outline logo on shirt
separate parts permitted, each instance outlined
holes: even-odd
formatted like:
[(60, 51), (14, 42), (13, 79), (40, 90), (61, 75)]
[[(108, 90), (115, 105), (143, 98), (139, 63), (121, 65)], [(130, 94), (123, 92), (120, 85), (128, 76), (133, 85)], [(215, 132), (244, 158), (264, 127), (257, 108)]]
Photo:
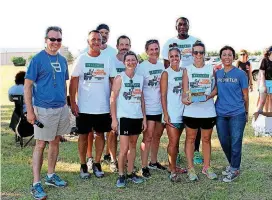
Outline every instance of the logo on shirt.
[(130, 100), (135, 99), (133, 100), (138, 100), (137, 103), (138, 103), (141, 98), (141, 94), (142, 92), (140, 88), (140, 83), (133, 83), (132, 79), (131, 81), (130, 79), (130, 83), (124, 83), (124, 86), (127, 88), (129, 88), (127, 92), (126, 90), (123, 94), (123, 98), (124, 96), (125, 100)]
[(125, 68), (116, 68), (117, 72), (117, 73), (121, 73), (121, 72), (125, 71)]
[(106, 74), (104, 70), (104, 64), (102, 63), (85, 63), (85, 68), (89, 68), (89, 70), (85, 73), (84, 74), (84, 80), (89, 81), (93, 80), (94, 82), (96, 81), (100, 81), (104, 79)]

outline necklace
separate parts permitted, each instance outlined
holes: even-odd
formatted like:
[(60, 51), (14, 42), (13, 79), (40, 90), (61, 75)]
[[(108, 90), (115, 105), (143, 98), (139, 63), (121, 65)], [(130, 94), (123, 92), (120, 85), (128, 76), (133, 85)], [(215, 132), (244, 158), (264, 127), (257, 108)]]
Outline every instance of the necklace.
[(52, 68), (53, 80), (54, 88), (55, 88), (57, 84), (56, 83), (56, 73), (55, 66), (56, 64), (59, 68), (58, 55), (57, 53), (57, 59), (56, 63), (53, 63), (50, 58), (49, 54), (46, 52), (47, 55), (50, 62)]

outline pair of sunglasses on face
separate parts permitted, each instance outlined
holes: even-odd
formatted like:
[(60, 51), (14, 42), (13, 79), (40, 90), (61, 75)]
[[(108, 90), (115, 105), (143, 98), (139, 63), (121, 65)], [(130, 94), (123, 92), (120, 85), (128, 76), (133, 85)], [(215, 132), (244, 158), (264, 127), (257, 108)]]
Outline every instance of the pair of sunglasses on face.
[(203, 51), (195, 51), (191, 52), (195, 55), (201, 54), (199, 55), (204, 55), (206, 53)]
[(245, 56), (247, 54), (240, 54), (240, 56)]
[(55, 42), (56, 41), (60, 43), (61, 41), (62, 43), (62, 38), (48, 38), (51, 42)]

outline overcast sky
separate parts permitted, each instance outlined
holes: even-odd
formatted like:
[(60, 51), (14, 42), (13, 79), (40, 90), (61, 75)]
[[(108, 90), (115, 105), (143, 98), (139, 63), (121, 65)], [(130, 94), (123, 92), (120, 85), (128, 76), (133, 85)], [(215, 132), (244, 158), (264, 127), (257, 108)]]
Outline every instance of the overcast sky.
[(47, 26), (54, 25), (60, 26), (63, 30), (63, 45), (67, 46), (75, 54), (87, 46), (86, 42), (88, 31), (95, 29), (99, 23), (105, 23), (109, 25), (111, 30), (110, 35), (109, 44), (115, 47), (117, 37), (124, 34), (130, 37), (132, 42), (132, 49), (138, 53), (143, 53), (145, 41), (152, 38), (159, 39), (161, 46), (169, 38), (177, 35), (175, 28), (175, 21), (178, 17), (183, 16), (187, 17), (190, 22), (190, 27), (189, 34), (199, 38), (206, 44), (208, 51), (214, 50), (218, 50), (223, 46), (227, 44), (232, 46), (237, 50), (244, 48), (251, 51), (256, 50), (261, 50), (265, 47), (272, 45), (272, 26), (271, 22), (272, 4), (271, 0), (193, 0), (189, 1), (179, 0), (140, 0), (136, 1), (128, 0), (105, 0), (101, 1), (89, 0), (66, 1), (56, 0), (2, 0), (0, 16), (1, 21), (0, 42), (0, 48), (40, 48), (44, 46), (44, 34)]

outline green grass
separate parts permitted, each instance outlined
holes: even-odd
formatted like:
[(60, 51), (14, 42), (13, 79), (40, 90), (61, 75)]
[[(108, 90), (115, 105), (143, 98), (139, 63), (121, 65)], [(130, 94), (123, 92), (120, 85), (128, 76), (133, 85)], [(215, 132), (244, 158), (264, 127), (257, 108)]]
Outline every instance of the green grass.
[[(212, 164), (219, 177), (216, 181), (208, 180), (205, 176), (201, 174), (201, 166), (195, 167), (201, 180), (193, 183), (189, 182), (186, 175), (182, 175), (182, 183), (171, 183), (167, 176), (168, 172), (162, 172), (152, 171), (152, 178), (140, 185), (136, 185), (129, 183), (127, 188), (118, 190), (115, 186), (117, 175), (110, 173), (108, 165), (101, 165), (106, 173), (105, 178), (97, 179), (93, 174), (90, 180), (81, 180), (79, 177), (79, 168), (77, 146), (77, 140), (72, 140), (65, 143), (61, 143), (59, 159), (56, 169), (60, 176), (67, 180), (69, 184), (67, 188), (57, 189), (43, 185), (50, 199), (76, 199), (109, 200), (113, 199), (124, 200), (128, 199), (132, 200), (137, 199), (174, 199), (212, 199), (216, 200), (233, 199), (272, 199), (271, 193), (272, 173), (272, 158), (271, 154), (272, 146), (272, 138), (255, 138), (249, 123), (246, 128), (243, 147), (242, 168), (241, 175), (235, 182), (228, 184), (222, 182), (221, 172), (227, 163), (217, 138), (216, 133), (213, 134), (212, 143)], [(28, 147), (21, 149), (14, 141), (14, 133), (7, 127), (13, 106), (2, 106), (1, 111), (1, 173), (1, 193), (2, 199), (32, 199), (29, 190), (32, 179), (31, 162), (33, 143)], [(163, 164), (167, 165), (167, 155), (166, 148), (168, 141), (166, 134), (164, 134), (161, 141), (161, 145), (159, 153), (159, 159)], [(44, 155), (44, 164), (42, 168), (42, 181), (46, 173), (47, 165), (47, 148)], [(138, 148), (136, 163), (137, 167), (140, 167), (140, 157)], [(183, 148), (184, 136), (182, 138), (180, 146)], [(182, 160), (185, 161), (184, 153)]]

